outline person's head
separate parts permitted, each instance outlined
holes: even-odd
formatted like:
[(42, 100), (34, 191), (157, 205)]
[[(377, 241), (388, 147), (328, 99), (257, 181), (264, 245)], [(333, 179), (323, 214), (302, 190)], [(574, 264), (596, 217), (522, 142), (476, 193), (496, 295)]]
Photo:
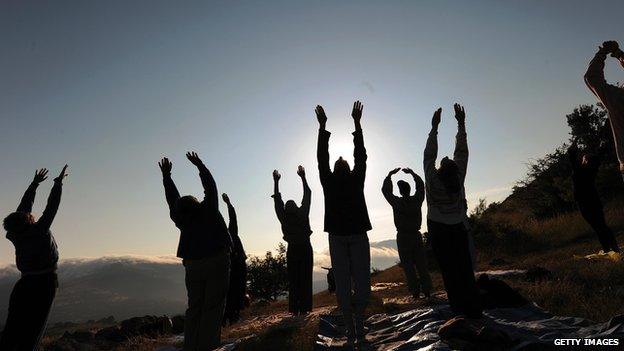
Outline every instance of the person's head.
[(288, 200), (285, 204), (284, 209), (287, 214), (292, 214), (297, 212), (298, 208), (298, 207), (295, 201), (292, 200)]
[(399, 187), (399, 193), (402, 195), (400, 196), (406, 197), (410, 196), (411, 188), (408, 182), (401, 180), (400, 179), (397, 183), (398, 189)]
[(339, 159), (335, 162), (333, 174), (337, 176), (343, 177), (349, 175), (351, 171), (350, 167), (347, 161), (345, 160), (341, 157), (339, 157)]
[(583, 166), (588, 165), (591, 159), (591, 156), (589, 154), (585, 153), (584, 153), (580, 155), (580, 161)]
[(183, 196), (178, 199), (175, 204), (175, 209), (176, 215), (180, 220), (184, 221), (194, 217), (198, 211), (200, 207), (200, 203), (194, 196), (188, 195), (187, 196)]
[(14, 212), (5, 217), (3, 223), (4, 229), (9, 233), (20, 233), (25, 231), (30, 226), (36, 222), (32, 214), (25, 212)]
[(437, 170), (438, 177), (446, 189), (450, 193), (458, 193), (461, 189), (460, 177), (459, 173), (459, 169), (457, 165), (454, 160), (449, 159), (448, 157), (444, 157), (441, 161), (440, 166)]

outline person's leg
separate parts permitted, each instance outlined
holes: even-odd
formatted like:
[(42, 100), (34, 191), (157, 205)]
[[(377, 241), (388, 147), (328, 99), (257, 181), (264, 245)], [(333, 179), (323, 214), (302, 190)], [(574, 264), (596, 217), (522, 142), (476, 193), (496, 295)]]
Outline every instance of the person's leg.
[(354, 283), (354, 293), (353, 297), (354, 315), (354, 319), (357, 339), (363, 341), (365, 337), (364, 323), (364, 313), (369, 301), (371, 290), (371, 279), (370, 272), (371, 268), (370, 259), (370, 247), (368, 237), (366, 233), (350, 236), (350, 243), (352, 275)]
[(26, 298), (27, 290), (26, 283), (20, 278), (15, 284), (9, 299), (8, 314), (3, 332), (0, 338), (0, 350), (6, 350), (11, 351), (16, 350), (22, 337), (21, 333), (24, 331), (24, 321), (27, 317), (27, 310), (26, 312), (27, 302)]
[[(580, 212), (582, 216), (594, 231), (602, 247), (604, 252), (610, 251), (612, 242), (609, 240), (609, 236), (607, 233), (605, 236), (605, 227), (607, 227), (607, 230), (609, 232), (608, 228), (604, 219), (604, 214), (602, 210), (601, 205), (594, 202), (591, 203), (579, 202), (578, 205)], [(612, 232), (610, 236), (613, 236)]]
[(415, 254), (414, 249), (414, 243), (410, 237), (411, 233), (397, 233), (397, 243), (400, 265), (404, 273), (409, 292), (416, 298), (420, 295), (420, 287), (417, 280), (414, 260), (413, 259)]
[(594, 212), (595, 230), (599, 237), (599, 241), (605, 245), (608, 249), (605, 249), (605, 253), (610, 250), (616, 252), (620, 252), (619, 246), (613, 232), (607, 224), (606, 221), (603, 208), (601, 203), (597, 203), (594, 207)]
[(426, 296), (429, 296), (431, 292), (432, 286), (431, 278), (428, 269), (425, 247), (420, 233), (416, 233), (414, 249), (414, 261), (416, 268), (418, 272), (420, 285), (423, 292)]
[(335, 292), (338, 305), (343, 315), (347, 337), (352, 340), (354, 339), (355, 329), (353, 321), (353, 311), (351, 303), (351, 290), (352, 286), (351, 281), (350, 253), (346, 236), (338, 236), (329, 234), (329, 245), (332, 267), (336, 288)]
[(474, 318), (480, 318), (482, 310), (480, 306), (478, 289), (477, 287), (472, 264), (472, 258), (469, 249), (469, 243), (468, 232), (462, 223), (452, 227), (454, 252), (453, 257), (453, 264), (456, 275), (454, 289), (456, 289), (455, 297), (458, 302), (461, 313), (465, 314), (469, 317)]
[(458, 304), (458, 300), (455, 294), (457, 290), (455, 289), (456, 281), (456, 273), (453, 266), (454, 265), (453, 258), (454, 253), (452, 247), (449, 230), (450, 226), (432, 221), (428, 221), (429, 238), (431, 239), (433, 251), (439, 266), (450, 307), (455, 313), (459, 313), (460, 308)]
[(198, 350), (211, 350), (220, 346), (221, 340), (221, 331), (222, 321), (229, 286), (230, 266), (230, 255), (226, 252), (222, 252), (207, 260), (204, 269), (205, 274), (203, 282), (204, 286), (204, 294), (202, 310), (201, 309), (200, 331), (198, 343)]
[(295, 314), (298, 312), (298, 301), (299, 297), (297, 284), (299, 269), (297, 253), (293, 245), (289, 244), (287, 250), (287, 275), (289, 284), (288, 287), (288, 304), (290, 313)]
[(312, 309), (313, 298), (312, 293), (313, 288), (312, 284), (313, 260), (313, 252), (312, 248), (310, 244), (308, 244), (302, 256), (301, 275), (301, 280), (300, 278), (301, 286), (301, 312), (304, 313), (310, 312)]
[(22, 340), (20, 340), (20, 345), (19, 349), (28, 350), (36, 350), (43, 335), (49, 314), (56, 292), (58, 284), (56, 273), (50, 273), (29, 277), (28, 291), (24, 291), (28, 304), (28, 315), (23, 326)]
[(200, 260), (184, 260), (185, 272), (185, 283), (187, 291), (188, 303), (188, 307), (185, 314), (184, 333), (184, 342), (183, 351), (196, 351), (200, 350), (198, 345), (199, 335), (202, 331), (200, 329), (200, 325), (202, 309), (204, 302), (205, 291), (206, 287), (205, 282), (205, 274), (203, 274)]

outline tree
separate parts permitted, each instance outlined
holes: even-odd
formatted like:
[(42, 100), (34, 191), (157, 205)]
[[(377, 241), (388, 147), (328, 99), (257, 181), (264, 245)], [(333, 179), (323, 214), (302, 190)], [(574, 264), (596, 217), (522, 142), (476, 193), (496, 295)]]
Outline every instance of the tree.
[(274, 255), (271, 251), (267, 251), (264, 257), (252, 257), (248, 266), (247, 271), (249, 282), (249, 286), (248, 291), (252, 297), (270, 301), (275, 301), (280, 297), (285, 295), (288, 289), (288, 284), (286, 262), (286, 248), (281, 242), (277, 248), (277, 253)]

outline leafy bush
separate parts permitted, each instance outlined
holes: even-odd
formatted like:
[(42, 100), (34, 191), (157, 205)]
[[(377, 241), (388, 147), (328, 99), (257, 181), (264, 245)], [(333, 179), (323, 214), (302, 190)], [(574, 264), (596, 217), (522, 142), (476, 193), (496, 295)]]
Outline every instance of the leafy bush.
[(278, 247), (275, 255), (270, 251), (266, 252), (265, 257), (252, 257), (248, 265), (247, 271), (249, 282), (248, 290), (252, 297), (269, 301), (275, 301), (280, 297), (285, 295), (288, 289), (288, 284), (286, 262), (286, 248), (281, 242)]

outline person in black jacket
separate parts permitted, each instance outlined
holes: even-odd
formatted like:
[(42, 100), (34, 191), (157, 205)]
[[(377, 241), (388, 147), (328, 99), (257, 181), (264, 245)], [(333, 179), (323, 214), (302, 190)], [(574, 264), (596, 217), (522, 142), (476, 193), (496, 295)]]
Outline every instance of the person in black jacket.
[(312, 232), (309, 222), (309, 217), (311, 201), (311, 190), (306, 180), (304, 167), (299, 166), (297, 172), (301, 178), (303, 186), (303, 198), (300, 207), (292, 200), (288, 200), (284, 205), (279, 188), (279, 181), (281, 176), (277, 170), (273, 170), (274, 188), (273, 200), (277, 217), (280, 222), (284, 240), (288, 243), (287, 252), (287, 271), (289, 283), (289, 312), (295, 315), (304, 315), (312, 310), (312, 286), (313, 252), (310, 240)]
[(164, 157), (159, 164), (163, 177), (163, 182), (171, 219), (180, 230), (180, 239), (176, 256), (182, 258), (186, 273), (185, 277), (188, 299), (188, 308), (186, 312), (185, 323), (184, 351), (194, 351), (214, 349), (220, 345), (221, 327), (229, 284), (231, 240), (227, 227), (218, 207), (218, 193), (214, 178), (195, 152), (189, 152), (186, 156), (190, 162), (197, 167), (204, 190), (204, 199), (200, 203), (194, 196), (185, 196), (181, 197), (171, 177), (172, 163)]
[(331, 260), (336, 282), (336, 296), (345, 321), (347, 344), (352, 345), (356, 340), (359, 344), (365, 342), (364, 313), (370, 294), (370, 249), (367, 231), (372, 229), (364, 196), (364, 187), (367, 155), (364, 145), (361, 123), (363, 105), (356, 100), (351, 114), (355, 124), (354, 141), (354, 167), (351, 171), (349, 164), (341, 157), (336, 161), (332, 172), (329, 165), (329, 143), (330, 133), (326, 129), (327, 116), (321, 106), (317, 106), (315, 112), (320, 126), (317, 147), (317, 156), (320, 179), (324, 193), (325, 214), (324, 219), (324, 230), (329, 233), (329, 244)]
[(224, 316), (223, 321), (223, 325), (236, 323), (240, 318), (240, 311), (245, 308), (246, 301), (247, 275), (246, 254), (239, 236), (237, 218), (236, 212), (227, 194), (223, 193), (222, 198), (228, 209), (229, 224), (228, 228), (233, 244), (231, 256), (231, 262), (230, 281)]
[(574, 198), (577, 204), (581, 214), (595, 232), (605, 252), (611, 251), (620, 252), (618, 244), (613, 233), (606, 223), (602, 203), (595, 185), (595, 179), (601, 163), (601, 156), (603, 152), (599, 151), (597, 155), (592, 155), (588, 153), (580, 154), (577, 144), (573, 143), (568, 150), (568, 154), (572, 169), (572, 175), (574, 194)]
[[(422, 222), (421, 206), (425, 198), (425, 185), (422, 179), (410, 168), (404, 168), (403, 172), (412, 176), (415, 182), (416, 188), (414, 195), (411, 195), (411, 186), (406, 182), (400, 179), (397, 183), (399, 189), (400, 197), (393, 194), (392, 175), (398, 173), (401, 168), (397, 168), (389, 172), (383, 183), (382, 193), (392, 208), (394, 221), (397, 231), (397, 242), (400, 264), (404, 272), (409, 290), (415, 299), (420, 298), (421, 289), (425, 297), (429, 297), (431, 290), (431, 280), (427, 266), (426, 254), (420, 230)], [(420, 281), (415, 274), (417, 269)]]
[(39, 220), (35, 220), (31, 212), (35, 198), (38, 185), (46, 179), (48, 173), (47, 169), (41, 169), (36, 172), (33, 180), (26, 191), (16, 211), (8, 215), (4, 220), (4, 227), (7, 232), (6, 236), (15, 246), (16, 265), (22, 276), (15, 285), (10, 297), (7, 318), (4, 329), (0, 338), (0, 350), (6, 351), (21, 350), (33, 350), (37, 348), (45, 329), (47, 320), (56, 292), (58, 285), (56, 270), (59, 256), (56, 243), (50, 228), (60, 205), (62, 190), (62, 182), (66, 175), (67, 165), (65, 165), (58, 177), (56, 177), (45, 209)]

